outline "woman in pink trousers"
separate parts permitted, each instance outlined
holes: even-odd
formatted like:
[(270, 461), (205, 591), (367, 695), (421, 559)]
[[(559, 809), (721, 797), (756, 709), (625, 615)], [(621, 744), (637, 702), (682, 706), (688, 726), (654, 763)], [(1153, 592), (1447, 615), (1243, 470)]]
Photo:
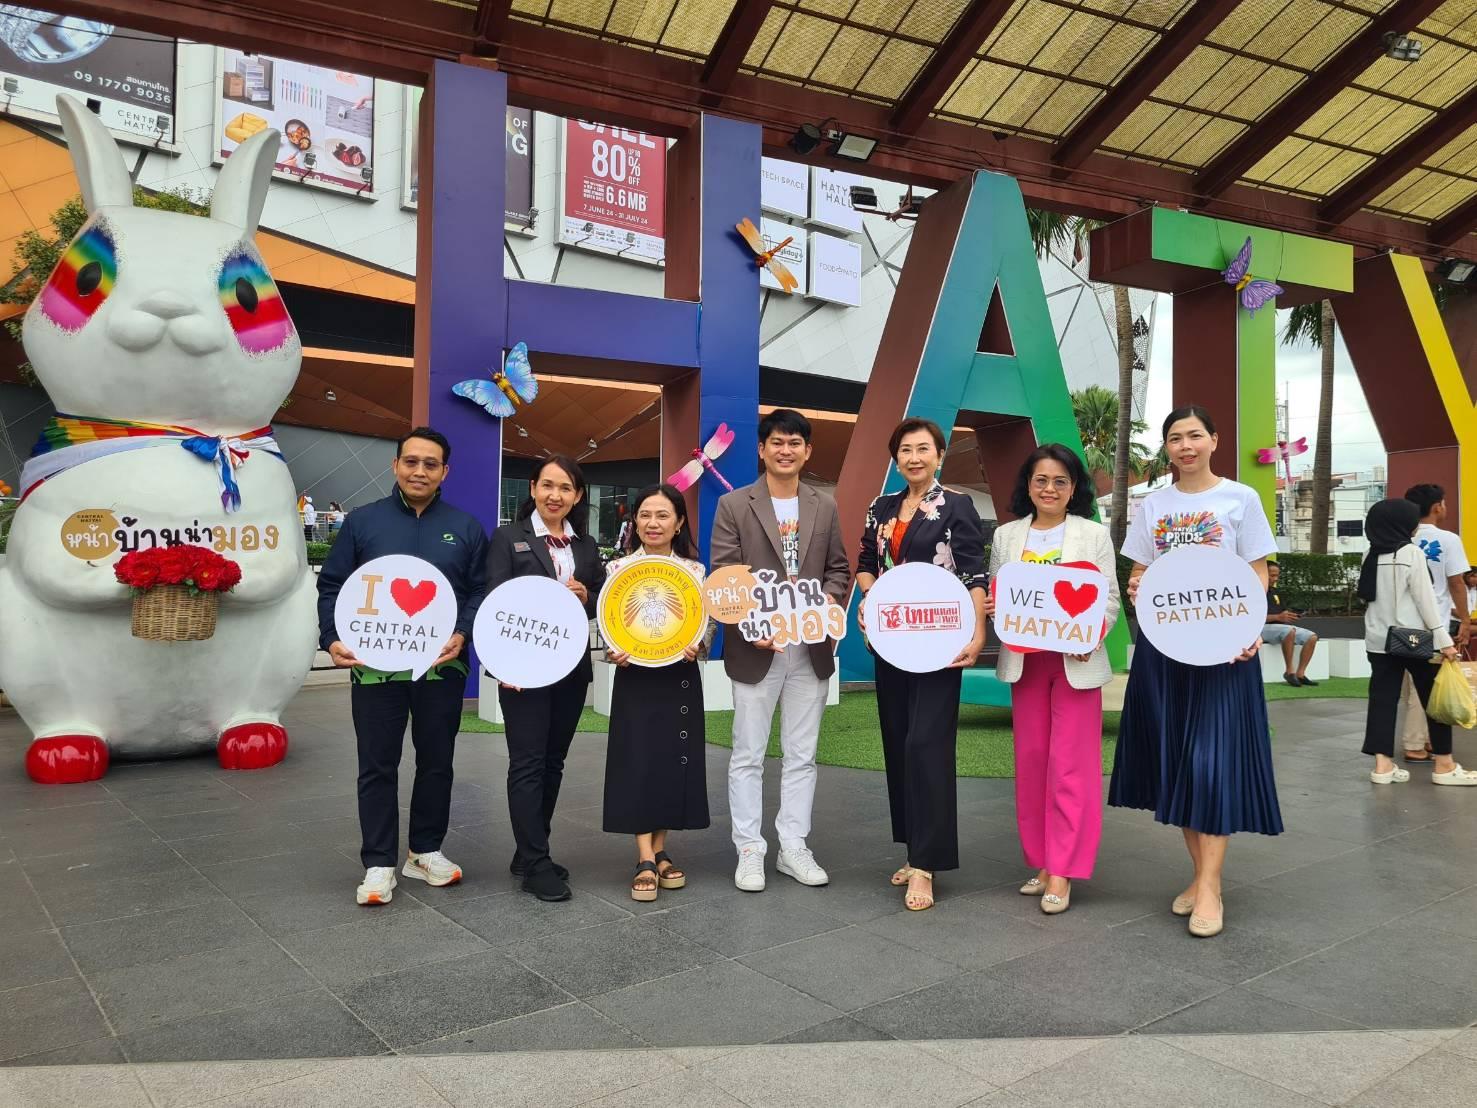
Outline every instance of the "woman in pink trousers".
[[(997, 667), (997, 678), (1011, 686), (1016, 763), (1017, 818), (1025, 862), (1038, 872), (1021, 887), (1021, 894), (1040, 896), (1042, 913), (1057, 914), (1069, 908), (1071, 880), (1091, 878), (1102, 832), (1102, 688), (1112, 677), (1100, 636), (1093, 651), (1076, 656), (1046, 651), (1023, 654), (1002, 646)], [(993, 537), (990, 570), (992, 580), (1002, 565), (1014, 561), (1054, 564), (1089, 563), (1106, 576), (1109, 589), (1105, 628), (1116, 622), (1120, 606), (1112, 543), (1107, 528), (1091, 519), (1095, 490), (1078, 454), (1061, 444), (1044, 444), (1025, 460), (1012, 495), (1011, 513), (1019, 518), (998, 528)], [(988, 604), (991, 614), (998, 596)]]

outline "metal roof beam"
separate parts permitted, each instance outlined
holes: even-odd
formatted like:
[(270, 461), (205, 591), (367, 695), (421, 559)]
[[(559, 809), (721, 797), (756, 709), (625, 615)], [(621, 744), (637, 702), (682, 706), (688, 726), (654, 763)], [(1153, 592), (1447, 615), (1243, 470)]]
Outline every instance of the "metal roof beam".
[(512, 0), (479, 0), (473, 28), (473, 35), (476, 43), (474, 50), (482, 55), (494, 56), (505, 35), (511, 9)]
[(700, 80), (703, 87), (700, 99), (704, 107), (716, 107), (721, 101), (773, 6), (772, 0), (736, 0), (728, 19), (703, 67)]
[(1432, 225), (1429, 238), (1436, 250), (1466, 249), (1469, 260), (1477, 260), (1477, 243), (1463, 241), (1473, 232), (1477, 230), (1477, 196), (1475, 196)]
[(1385, 34), (1413, 31), (1443, 0), (1400, 0), (1373, 20), (1329, 60), (1197, 174), (1195, 191), (1208, 198), (1220, 194), (1383, 55)]
[(1173, 71), (1241, 1), (1237, 0), (1196, 0), (1195, 4), (1159, 40), (1140, 60), (1059, 142), (1052, 156), (1055, 163), (1065, 168), (1079, 166)]
[(903, 134), (913, 133), (934, 108), (1012, 6), (1012, 0), (972, 0), (971, 4), (961, 15), (952, 29), (895, 106), (890, 120), (892, 129)]

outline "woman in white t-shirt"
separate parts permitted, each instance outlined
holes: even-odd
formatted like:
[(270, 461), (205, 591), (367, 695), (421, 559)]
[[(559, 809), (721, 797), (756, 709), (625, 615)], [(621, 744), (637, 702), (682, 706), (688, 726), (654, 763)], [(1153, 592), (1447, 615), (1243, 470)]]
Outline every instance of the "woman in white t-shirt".
[[(1108, 802), (1115, 806), (1153, 810), (1158, 821), (1181, 827), (1195, 870), (1194, 880), (1171, 904), (1173, 914), (1190, 917), (1189, 932), (1203, 938), (1222, 931), (1221, 873), (1230, 834), (1243, 830), (1275, 835), (1283, 830), (1273, 773), (1269, 730), (1256, 641), (1231, 664), (1205, 667), (1179, 663), (1159, 653), (1145, 635), (1139, 635), (1130, 672)], [(1163, 426), (1167, 454), (1178, 470), (1179, 483), (1147, 495), (1129, 529), (1122, 552), (1135, 563), (1129, 585), (1130, 600), (1136, 598), (1139, 578), (1150, 562), (1181, 545), (1217, 545), (1234, 552), (1251, 564), (1266, 590), (1268, 558), (1277, 548), (1258, 494), (1248, 486), (1215, 475), (1211, 463), (1218, 441), (1210, 414), (1200, 406), (1186, 406), (1171, 412)]]

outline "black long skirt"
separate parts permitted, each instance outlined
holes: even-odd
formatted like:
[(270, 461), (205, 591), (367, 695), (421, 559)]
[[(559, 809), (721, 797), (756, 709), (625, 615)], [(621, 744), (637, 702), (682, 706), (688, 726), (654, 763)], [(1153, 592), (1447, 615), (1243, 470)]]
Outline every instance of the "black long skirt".
[(604, 791), (603, 830), (614, 833), (645, 834), (660, 830), (703, 829), (710, 825), (705, 768), (705, 740), (702, 691), (699, 663), (682, 661), (658, 669), (631, 665), (615, 670)]

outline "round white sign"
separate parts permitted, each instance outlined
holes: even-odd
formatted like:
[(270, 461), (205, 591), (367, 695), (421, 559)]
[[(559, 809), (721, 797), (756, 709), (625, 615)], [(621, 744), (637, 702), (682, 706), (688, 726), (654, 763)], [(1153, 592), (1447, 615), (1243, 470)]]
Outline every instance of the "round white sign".
[(930, 563), (906, 563), (881, 574), (863, 600), (867, 640), (878, 655), (890, 664), (905, 671), (923, 673), (946, 668), (970, 642), (975, 632), (975, 615), (971, 594), (951, 572)]
[(1185, 545), (1166, 554), (1149, 565), (1138, 584), (1136, 607), (1140, 631), (1166, 656), (1186, 664), (1205, 666), (1229, 663), (1257, 640), (1266, 622), (1266, 595), (1253, 568), (1237, 555), (1218, 546)]
[(473, 638), (480, 661), (496, 679), (521, 689), (549, 686), (571, 673), (589, 645), (589, 619), (582, 604), (567, 586), (549, 577), (527, 576), (508, 580), (490, 592), (483, 601), (474, 624)]
[(367, 562), (351, 573), (341, 588), (335, 604), (335, 626), (338, 638), (365, 665), (386, 672), (410, 671), (414, 680), (420, 678), (430, 667), (454, 632), (459, 606), (448, 579), (430, 562), (408, 555), (387, 555)]

